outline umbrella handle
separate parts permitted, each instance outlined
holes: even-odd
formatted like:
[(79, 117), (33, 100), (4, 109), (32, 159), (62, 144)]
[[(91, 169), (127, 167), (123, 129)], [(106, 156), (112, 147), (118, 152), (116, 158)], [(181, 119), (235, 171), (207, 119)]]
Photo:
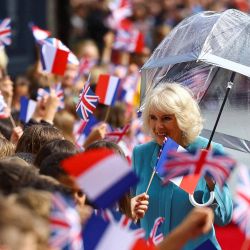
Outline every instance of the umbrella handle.
[(213, 203), (215, 196), (214, 191), (211, 191), (210, 193), (210, 197), (208, 201), (206, 203), (202, 204), (196, 202), (193, 195), (189, 194), (189, 200), (192, 205), (196, 207), (205, 207), (209, 206)]

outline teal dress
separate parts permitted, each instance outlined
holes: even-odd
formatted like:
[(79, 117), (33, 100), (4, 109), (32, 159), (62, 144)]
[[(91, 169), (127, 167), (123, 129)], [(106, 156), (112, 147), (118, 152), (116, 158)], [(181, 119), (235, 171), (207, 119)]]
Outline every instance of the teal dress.
[[(193, 207), (190, 202), (188, 194), (171, 182), (164, 187), (161, 183), (161, 179), (157, 174), (154, 177), (148, 193), (149, 197), (149, 204), (148, 209), (144, 217), (140, 220), (141, 226), (146, 231), (146, 237), (148, 237), (151, 229), (152, 229), (155, 219), (161, 216), (166, 219), (161, 227), (163, 235), (166, 235), (180, 224)], [(153, 169), (156, 163), (160, 147), (155, 141), (151, 141), (151, 142), (134, 147), (132, 159), (133, 161), (133, 168), (135, 172), (141, 179), (133, 191), (133, 195), (137, 195), (145, 192)], [(232, 200), (229, 190), (226, 184), (222, 189), (215, 185), (215, 193), (216, 205), (214, 203), (215, 223), (222, 226), (227, 224), (231, 221), (233, 207)], [(188, 250), (194, 249), (200, 245), (205, 241), (209, 239), (217, 249), (221, 249), (216, 238), (214, 228), (207, 234), (187, 242), (183, 249)], [(201, 178), (194, 194), (195, 200), (200, 203), (206, 202), (210, 196), (209, 191), (204, 178)], [(208, 140), (199, 136), (195, 141), (186, 148), (188, 151), (200, 148), (206, 148)], [(223, 151), (222, 145), (213, 143), (213, 150)]]

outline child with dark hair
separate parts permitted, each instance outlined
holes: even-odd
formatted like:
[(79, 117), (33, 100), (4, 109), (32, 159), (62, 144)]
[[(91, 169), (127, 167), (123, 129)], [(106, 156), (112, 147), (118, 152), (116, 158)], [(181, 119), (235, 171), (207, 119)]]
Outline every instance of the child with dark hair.
[(68, 153), (71, 155), (75, 154), (79, 152), (76, 146), (71, 142), (67, 140), (63, 139), (55, 139), (53, 140), (48, 142), (42, 146), (36, 156), (34, 161), (34, 165), (39, 168), (40, 168), (41, 164), (45, 158), (46, 158), (52, 154), (59, 153)]
[(32, 153), (30, 154), (36, 155), (42, 146), (46, 143), (54, 139), (63, 139), (63, 135), (62, 134), (59, 130), (52, 126), (38, 125), (33, 125), (30, 127), (28, 127), (24, 130), (23, 134), (19, 140), (16, 147), (16, 152), (21, 152)]
[(54, 181), (44, 177), (38, 174), (35, 168), (31, 168), (24, 165), (4, 161), (0, 161), (0, 190), (3, 194), (8, 195), (12, 193), (17, 193), (23, 188), (29, 187), (40, 190), (46, 190), (51, 192), (60, 191), (67, 193), (71, 193), (71, 189), (67, 188), (64, 186), (59, 184)]
[[(95, 142), (94, 142), (88, 146), (85, 150), (86, 151), (93, 150), (91, 149), (105, 148), (113, 150), (113, 151), (121, 156), (125, 159), (127, 160), (127, 159), (123, 151), (120, 147), (120, 146), (113, 142), (104, 140), (100, 140)], [(125, 194), (118, 202), (118, 207), (119, 211), (125, 214), (129, 217), (131, 217), (130, 200), (130, 196), (129, 194)]]

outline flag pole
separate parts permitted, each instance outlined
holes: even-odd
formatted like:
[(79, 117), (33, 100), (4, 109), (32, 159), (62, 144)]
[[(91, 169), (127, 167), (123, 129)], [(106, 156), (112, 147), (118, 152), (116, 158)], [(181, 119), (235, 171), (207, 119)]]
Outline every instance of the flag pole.
[(156, 172), (156, 167), (155, 167), (151, 175), (150, 180), (148, 184), (147, 188), (145, 192), (147, 194), (152, 182), (154, 176)]
[(106, 112), (105, 119), (104, 117), (104, 122), (107, 123), (107, 119), (108, 120), (111, 109), (111, 106), (108, 106), (108, 108)]
[(159, 160), (165, 144), (167, 140), (167, 137), (165, 137), (165, 138), (162, 145), (158, 155), (156, 163), (154, 169), (152, 173), (147, 187), (145, 193), (147, 194), (153, 180), (153, 178), (157, 171), (157, 165)]
[(10, 117), (9, 115), (10, 121), (11, 123), (13, 128), (17, 127), (15, 122), (11, 113), (10, 112)]

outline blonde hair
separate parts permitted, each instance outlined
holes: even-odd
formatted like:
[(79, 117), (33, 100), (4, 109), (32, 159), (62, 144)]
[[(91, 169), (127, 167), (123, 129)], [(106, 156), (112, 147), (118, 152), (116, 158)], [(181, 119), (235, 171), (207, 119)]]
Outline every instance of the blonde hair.
[(6, 70), (8, 62), (8, 57), (6, 53), (4, 48), (0, 48), (0, 68), (4, 69), (5, 70)]
[(179, 84), (175, 83), (165, 83), (159, 85), (150, 91), (147, 95), (145, 99), (145, 103), (144, 108), (142, 113), (143, 125), (145, 132), (150, 133), (151, 131), (149, 125), (149, 117), (150, 113), (153, 110), (168, 114), (174, 114), (179, 128), (182, 132), (182, 140), (183, 146), (186, 146), (195, 140), (195, 139), (200, 133), (202, 129), (203, 125), (203, 121), (200, 110), (198, 104), (195, 100), (190, 90)]

